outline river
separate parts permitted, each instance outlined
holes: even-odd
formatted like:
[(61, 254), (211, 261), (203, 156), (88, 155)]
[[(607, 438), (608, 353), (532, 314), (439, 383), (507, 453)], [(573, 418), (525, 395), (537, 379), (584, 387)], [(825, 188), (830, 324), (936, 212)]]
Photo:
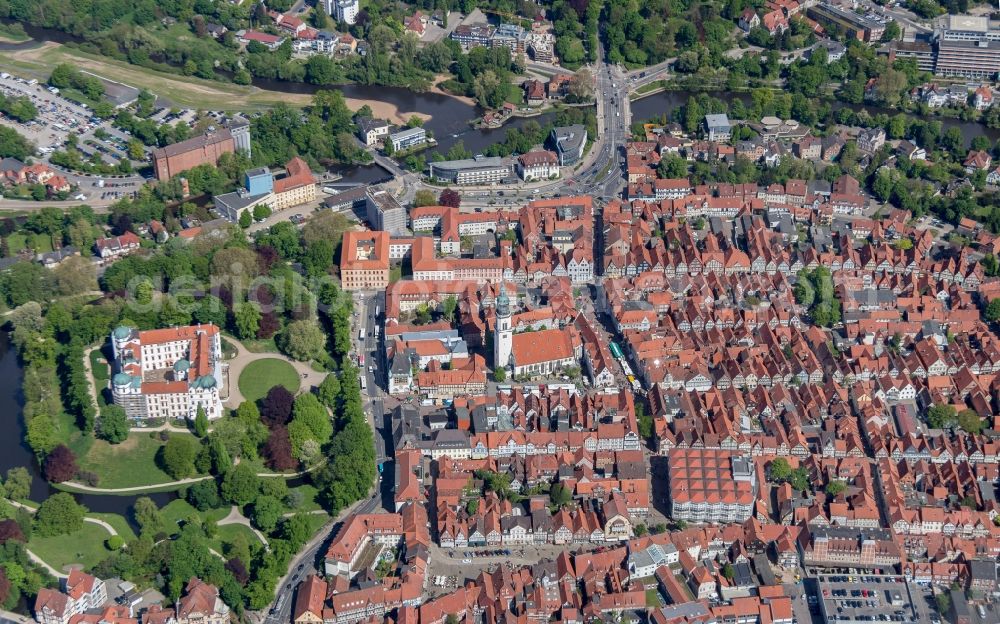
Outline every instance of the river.
[[(644, 121), (667, 113), (685, 104), (690, 94), (686, 92), (668, 90), (645, 97), (631, 103), (632, 117), (633, 121)], [(978, 122), (969, 122), (942, 116), (929, 116), (921, 118), (941, 121), (944, 131), (955, 126), (961, 130), (966, 146), (970, 145), (973, 138), (977, 136), (985, 136), (995, 143), (1000, 137), (1000, 129), (990, 128)], [(855, 111), (865, 110), (874, 115), (884, 113), (891, 116), (896, 115), (899, 111), (866, 104), (851, 104), (835, 100), (828, 101), (834, 111), (844, 108), (848, 108)], [(728, 92), (707, 92), (710, 96), (729, 102), (739, 98), (749, 105), (750, 99), (749, 94), (736, 94)], [(905, 113), (914, 117), (921, 117), (910, 113)]]
[[(460, 140), (471, 153), (482, 153), (491, 145), (503, 140), (507, 129), (523, 127), (529, 118), (520, 118), (512, 120), (499, 129), (474, 129), (468, 124), (482, 114), (481, 110), (466, 101), (437, 92), (418, 93), (404, 88), (354, 84), (332, 85), (321, 85), (265, 79), (254, 79), (253, 86), (270, 91), (300, 94), (311, 94), (321, 90), (338, 90), (348, 99), (386, 102), (395, 106), (399, 111), (424, 113), (432, 117), (423, 127), (432, 132), (438, 144), (430, 153), (437, 151), (444, 154)], [(32, 39), (22, 42), (0, 42), (0, 52), (28, 49), (48, 41), (64, 44), (69, 43), (81, 43), (82, 39), (57, 30), (25, 26), (25, 32)], [(384, 176), (384, 172), (378, 167), (356, 167), (336, 171), (344, 176), (343, 182), (357, 182), (370, 183)], [(546, 113), (532, 119), (544, 126), (554, 120), (554, 113)]]

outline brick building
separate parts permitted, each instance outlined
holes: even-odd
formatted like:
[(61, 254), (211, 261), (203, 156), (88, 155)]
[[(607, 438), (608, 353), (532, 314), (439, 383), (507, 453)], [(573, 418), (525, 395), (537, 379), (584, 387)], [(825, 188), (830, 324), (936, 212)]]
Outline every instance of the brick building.
[(232, 122), (229, 127), (213, 130), (196, 137), (152, 151), (152, 159), (157, 179), (163, 182), (182, 172), (202, 164), (210, 164), (215, 165), (223, 154), (241, 151), (250, 152), (249, 124), (244, 121)]

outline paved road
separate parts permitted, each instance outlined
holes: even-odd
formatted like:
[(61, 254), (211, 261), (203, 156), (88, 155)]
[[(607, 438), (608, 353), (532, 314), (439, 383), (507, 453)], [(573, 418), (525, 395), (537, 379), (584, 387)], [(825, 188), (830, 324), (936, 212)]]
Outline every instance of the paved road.
[(916, 31), (919, 33), (928, 33), (934, 29), (923, 21), (915, 14), (901, 7), (886, 8), (870, 0), (861, 0), (860, 4), (876, 13), (892, 18), (907, 30), (911, 32)]
[(670, 68), (676, 60), (676, 56), (665, 60), (657, 64), (643, 69), (631, 71), (626, 75), (632, 89), (636, 89), (644, 85), (667, 77)]
[[(385, 478), (379, 481), (370, 497), (356, 503), (322, 528), (303, 548), (290, 564), (288, 573), (277, 584), (277, 595), (268, 614), (262, 620), (262, 624), (285, 624), (290, 621), (297, 585), (307, 575), (321, 568), (320, 554), (337, 524), (350, 514), (356, 513), (365, 514), (393, 508), (393, 469), (391, 459), (391, 443), (386, 443), (392, 435), (386, 429), (384, 394), (379, 382), (385, 378), (380, 336), (376, 338), (373, 331), (376, 326), (381, 327), (385, 306), (385, 296), (383, 292), (355, 293), (355, 312), (352, 327), (352, 341), (355, 353), (364, 353), (365, 364), (361, 374), (365, 377), (366, 390), (363, 394), (367, 414), (373, 429), (378, 464), (384, 465)], [(363, 327), (365, 331), (365, 340), (359, 340), (359, 331)]]
[(269, 550), (269, 545), (267, 539), (260, 531), (253, 527), (249, 519), (245, 517), (237, 506), (233, 505), (226, 517), (216, 522), (220, 526), (233, 524), (237, 524), (245, 526), (251, 530), (260, 542), (264, 545), (265, 549)]

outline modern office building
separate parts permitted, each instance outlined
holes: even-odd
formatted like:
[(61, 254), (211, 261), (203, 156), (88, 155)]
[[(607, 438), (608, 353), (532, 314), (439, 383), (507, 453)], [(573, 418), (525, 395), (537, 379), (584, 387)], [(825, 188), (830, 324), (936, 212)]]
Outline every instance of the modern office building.
[(389, 138), (394, 152), (398, 152), (422, 145), (427, 142), (427, 138), (426, 131), (419, 126), (414, 128), (408, 128), (389, 134)]
[(358, 212), (360, 214), (367, 214), (368, 188), (362, 185), (331, 195), (323, 200), (324, 207), (334, 211), (349, 210)]
[(273, 192), (273, 177), (270, 171), (267, 167), (258, 167), (248, 170), (245, 174), (245, 188), (251, 194), (264, 194)]
[(429, 163), (429, 177), (437, 181), (462, 185), (491, 184), (502, 182), (511, 175), (511, 169), (510, 162), (504, 158), (477, 156), (473, 158)]
[(251, 210), (258, 205), (265, 204), (275, 211), (299, 205), (316, 200), (316, 181), (307, 163), (299, 157), (294, 157), (286, 164), (284, 175), (277, 177), (266, 167), (253, 168), (245, 173), (244, 187), (236, 191), (213, 197), (213, 202), (216, 210), (222, 217), (237, 223), (241, 213), (247, 210)]
[(807, 9), (807, 15), (829, 30), (841, 30), (848, 36), (863, 42), (872, 43), (879, 42), (885, 30), (885, 23), (876, 21), (855, 12), (850, 8), (831, 2), (822, 2)]
[(727, 141), (731, 138), (732, 126), (726, 114), (710, 114), (705, 116), (704, 122), (706, 135), (709, 141)]
[(479, 46), (488, 47), (490, 46), (494, 30), (493, 26), (486, 24), (475, 24), (469, 25), (463, 24), (456, 27), (450, 36), (454, 40), (458, 42), (466, 50)]
[(509, 47), (512, 56), (518, 54), (523, 54), (526, 48), (527, 32), (521, 26), (513, 24), (500, 24), (493, 34), (491, 41), (491, 47)]
[(928, 37), (918, 37), (911, 41), (898, 41), (891, 44), (891, 49), (897, 58), (911, 58), (915, 59), (919, 70), (933, 73), (935, 69), (936, 55), (934, 47), (934, 42)]
[(241, 212), (252, 209), (261, 204), (266, 204), (273, 210), (282, 210), (316, 200), (316, 180), (305, 161), (297, 156), (286, 163), (284, 176), (276, 177), (266, 166), (248, 170), (243, 182), (244, 186), (234, 192), (216, 196), (212, 198), (215, 209), (222, 217), (235, 223), (239, 221)]
[(577, 124), (572, 126), (552, 128), (551, 141), (558, 157), (560, 166), (570, 166), (582, 159), (587, 139), (587, 131), (583, 125)]
[(382, 190), (377, 191), (369, 191), (366, 195), (366, 206), (367, 218), (373, 229), (387, 232), (398, 235), (406, 233), (407, 214), (405, 209), (390, 192)]
[(113, 401), (124, 409), (130, 419), (194, 419), (200, 406), (209, 419), (218, 419), (224, 414), (220, 395), (225, 377), (223, 373), (220, 331), (217, 326), (209, 324), (142, 331), (124, 325), (112, 330), (111, 339), (115, 371), (111, 386)]
[(956, 76), (990, 80), (995, 78), (1000, 72), (1000, 22), (991, 22), (987, 16), (952, 15), (947, 18), (944, 27), (935, 32), (937, 51), (935, 73), (942, 76)]
[(266, 204), (268, 199), (272, 196), (270, 192), (262, 194), (252, 195), (244, 188), (240, 188), (233, 192), (215, 196), (213, 198), (214, 207), (220, 216), (234, 223), (238, 222), (241, 213), (248, 210), (251, 211), (257, 206), (261, 204)]

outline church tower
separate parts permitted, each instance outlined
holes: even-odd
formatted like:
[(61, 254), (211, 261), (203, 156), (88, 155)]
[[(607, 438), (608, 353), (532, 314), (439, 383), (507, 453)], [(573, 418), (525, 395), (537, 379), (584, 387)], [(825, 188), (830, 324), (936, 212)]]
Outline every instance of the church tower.
[(496, 302), (496, 321), (494, 335), (494, 369), (509, 367), (512, 353), (512, 319), (510, 302), (506, 289), (505, 282), (501, 282), (500, 289)]

